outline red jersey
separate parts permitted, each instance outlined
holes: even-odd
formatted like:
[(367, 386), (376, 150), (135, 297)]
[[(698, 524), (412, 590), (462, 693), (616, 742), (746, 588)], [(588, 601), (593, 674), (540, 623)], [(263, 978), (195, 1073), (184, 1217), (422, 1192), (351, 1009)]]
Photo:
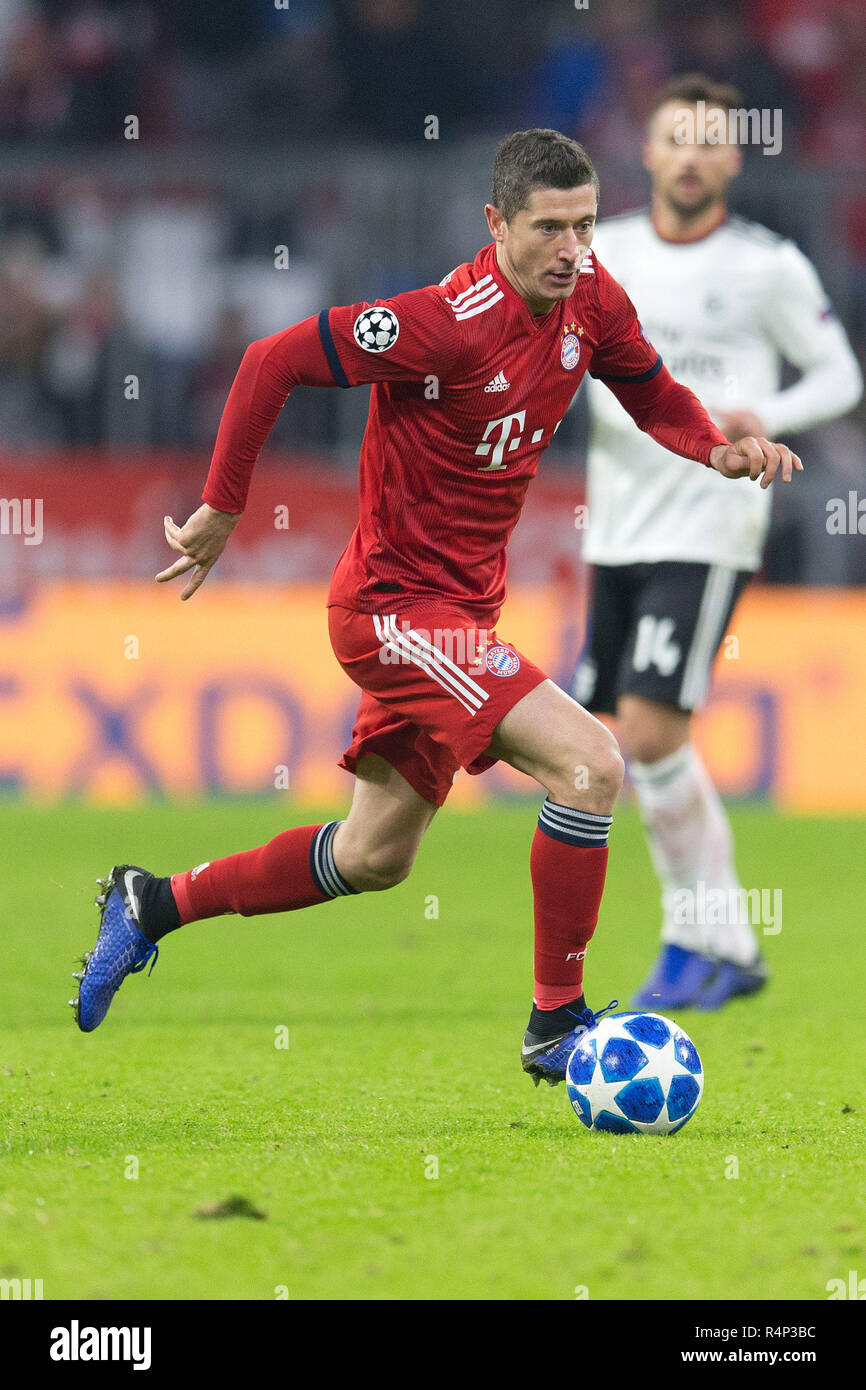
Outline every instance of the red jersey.
[(609, 385), (640, 426), (675, 452), (707, 464), (713, 446), (726, 442), (692, 393), (672, 379), (643, 332), (627, 294), (588, 252), (571, 295), (537, 318), (500, 270), (492, 242), (438, 284), (377, 301), (333, 308), (248, 349), (224, 413), (203, 499), (219, 510), (242, 511), (254, 461), (288, 393), (295, 384), (354, 386), (373, 382), (368, 421), (360, 452), (359, 524), (335, 568), (328, 601), (364, 612), (397, 611), (424, 598), (449, 601), (492, 625), (505, 598), (506, 544), (518, 519), (529, 484), (587, 369)]

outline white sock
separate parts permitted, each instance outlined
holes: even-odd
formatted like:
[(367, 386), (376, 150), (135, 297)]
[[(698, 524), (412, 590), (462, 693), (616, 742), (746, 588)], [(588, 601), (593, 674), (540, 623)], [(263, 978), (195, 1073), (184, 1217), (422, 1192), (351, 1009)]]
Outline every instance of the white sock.
[(749, 965), (759, 953), (759, 945), (751, 925), (745, 895), (741, 892), (733, 855), (733, 839), (727, 815), (715, 787), (691, 743), (686, 743), (676, 752), (652, 764), (630, 762), (629, 769), (636, 793), (652, 859), (662, 886), (662, 941)]

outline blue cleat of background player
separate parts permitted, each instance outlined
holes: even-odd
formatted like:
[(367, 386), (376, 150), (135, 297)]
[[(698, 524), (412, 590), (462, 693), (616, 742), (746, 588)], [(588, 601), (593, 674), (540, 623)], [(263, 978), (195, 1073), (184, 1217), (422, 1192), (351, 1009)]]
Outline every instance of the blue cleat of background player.
[(80, 982), (78, 999), (68, 1001), (74, 1010), (76, 1023), (83, 1032), (91, 1032), (102, 1022), (115, 994), (128, 974), (141, 972), (152, 957), (151, 971), (158, 956), (158, 947), (144, 936), (138, 924), (140, 915), (140, 881), (150, 877), (147, 871), (133, 865), (120, 865), (113, 868), (105, 879), (96, 880), (104, 891), (94, 900), (101, 909), (98, 935), (94, 949), (81, 957), (84, 970), (73, 975)]
[(717, 961), (700, 953), (687, 950), (674, 944), (664, 944), (649, 976), (632, 1000), (632, 1008), (657, 1012), (689, 1006), (714, 977), (717, 971)]
[(522, 1067), (532, 1078), (537, 1088), (542, 1078), (552, 1087), (565, 1079), (567, 1063), (578, 1042), (585, 1032), (594, 1026), (607, 1013), (618, 1006), (619, 1000), (614, 1000), (596, 1014), (589, 1008), (574, 1014), (577, 1026), (557, 1037), (542, 1039), (527, 1029), (521, 1051)]
[(752, 965), (744, 966), (670, 944), (664, 944), (650, 975), (632, 1000), (632, 1008), (656, 1012), (687, 1007), (693, 1007), (706, 1011), (718, 1009), (731, 998), (751, 994), (762, 988), (768, 978), (767, 964), (760, 956)]
[(744, 966), (731, 961), (718, 960), (716, 973), (693, 1001), (693, 1007), (703, 1011), (712, 1011), (719, 1008), (731, 999), (751, 995), (764, 987), (769, 977), (768, 967), (764, 959), (759, 956), (754, 963)]

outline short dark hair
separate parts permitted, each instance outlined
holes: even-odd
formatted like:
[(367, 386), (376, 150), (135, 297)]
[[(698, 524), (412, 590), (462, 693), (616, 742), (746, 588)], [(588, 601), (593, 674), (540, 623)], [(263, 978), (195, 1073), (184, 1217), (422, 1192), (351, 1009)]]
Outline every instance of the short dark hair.
[(695, 105), (702, 100), (708, 108), (720, 108), (724, 110), (739, 109), (743, 103), (742, 93), (734, 85), (713, 80), (704, 73), (696, 72), (672, 77), (656, 94), (650, 112), (650, 119), (662, 106), (674, 101), (679, 101), (685, 105)]
[(501, 142), (496, 151), (493, 168), (492, 202), (508, 223), (521, 210), (527, 207), (530, 194), (536, 189), (545, 188), (567, 189), (593, 184), (598, 198), (599, 184), (597, 175), (585, 148), (576, 141), (553, 129), (533, 128), (512, 133)]

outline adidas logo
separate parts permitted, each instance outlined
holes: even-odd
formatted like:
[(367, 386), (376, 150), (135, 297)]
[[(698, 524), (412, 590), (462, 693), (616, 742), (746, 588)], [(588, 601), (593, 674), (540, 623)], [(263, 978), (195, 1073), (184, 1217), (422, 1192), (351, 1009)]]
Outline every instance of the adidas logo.
[(505, 377), (504, 373), (501, 370), (484, 388), (484, 392), (499, 392), (509, 389), (510, 383)]

